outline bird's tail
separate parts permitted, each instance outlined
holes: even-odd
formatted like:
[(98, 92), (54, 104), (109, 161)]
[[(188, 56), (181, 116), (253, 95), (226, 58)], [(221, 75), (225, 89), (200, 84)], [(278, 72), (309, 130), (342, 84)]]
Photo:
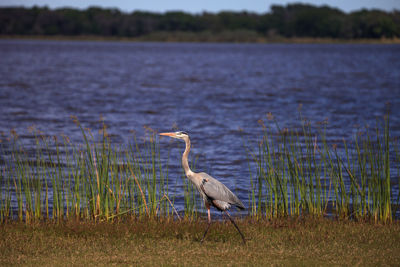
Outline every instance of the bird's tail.
[(238, 198), (236, 203), (234, 203), (235, 206), (241, 210), (247, 209), (246, 208), (242, 202), (241, 202)]

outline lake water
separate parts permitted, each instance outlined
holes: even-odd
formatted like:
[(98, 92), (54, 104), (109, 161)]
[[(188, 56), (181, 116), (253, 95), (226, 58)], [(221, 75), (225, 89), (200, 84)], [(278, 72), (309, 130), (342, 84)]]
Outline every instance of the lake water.
[[(302, 104), (301, 114), (313, 123), (328, 119), (327, 135), (330, 140), (349, 138), (357, 131), (357, 126), (374, 125), (377, 117), (382, 117), (386, 108), (385, 104), (390, 102), (392, 134), (399, 137), (400, 127), (400, 45), (285, 44), (210, 44), (55, 41), (0, 40), (0, 131), (8, 133), (12, 127), (28, 144), (33, 137), (27, 130), (32, 125), (50, 135), (65, 134), (78, 143), (83, 141), (79, 130), (69, 117), (75, 114), (85, 127), (95, 128), (102, 115), (115, 142), (126, 144), (132, 139), (131, 129), (139, 137), (145, 134), (144, 125), (159, 131), (171, 131), (174, 126), (191, 134), (193, 152), (199, 156), (196, 170), (206, 171), (232, 188), (249, 188), (248, 169), (241, 128), (248, 139), (255, 140), (261, 137), (262, 130), (257, 121), (266, 118), (266, 113), (271, 112), (282, 127), (290, 127), (299, 124), (298, 105)], [(180, 158), (184, 145), (178, 149), (173, 149), (170, 160), (172, 170), (180, 168)], [(248, 198), (246, 190), (235, 190), (246, 204)], [(175, 179), (173, 170), (169, 179)]]

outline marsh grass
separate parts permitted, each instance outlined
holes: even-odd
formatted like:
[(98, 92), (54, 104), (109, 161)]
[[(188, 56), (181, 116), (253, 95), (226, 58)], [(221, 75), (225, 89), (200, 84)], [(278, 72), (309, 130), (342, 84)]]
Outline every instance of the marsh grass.
[[(128, 214), (146, 218), (162, 216), (166, 217), (179, 216), (174, 206), (174, 197), (169, 196), (168, 164), (162, 164), (159, 147), (156, 143), (155, 133), (148, 130), (147, 138), (140, 143), (134, 135), (133, 142), (126, 147), (120, 146), (113, 146), (104, 123), (97, 136), (93, 135), (89, 129), (84, 129), (76, 118), (74, 118), (76, 124), (81, 130), (84, 141), (82, 145), (75, 145), (64, 135), (61, 142), (58, 137), (48, 137), (39, 132), (35, 132), (35, 151), (27, 151), (15, 133), (8, 143), (2, 143), (3, 166), (1, 174), (0, 217), (1, 221), (12, 219), (29, 222), (46, 219), (59, 220), (74, 218), (80, 220), (111, 221), (120, 216)], [(187, 210), (194, 210), (190, 206), (192, 202), (188, 201)], [(189, 190), (186, 195), (193, 193)]]
[[(181, 214), (187, 220), (196, 220), (204, 209), (193, 186), (186, 178), (182, 169), (180, 185), (177, 178), (172, 186), (169, 176), (169, 156), (172, 143), (161, 148), (155, 131), (147, 128), (146, 138), (138, 140), (134, 134), (130, 145), (113, 145), (104, 121), (96, 135), (89, 129), (84, 129), (77, 118), (73, 118), (82, 135), (83, 143), (74, 145), (67, 136), (51, 137), (33, 129), (35, 145), (29, 150), (14, 131), (9, 140), (0, 143), (1, 156), (0, 189), (0, 221), (17, 220), (29, 223), (46, 220), (62, 221), (70, 219), (96, 221), (113, 221), (123, 217), (181, 219)], [(268, 124), (260, 120), (263, 131), (262, 137), (255, 149), (245, 142), (248, 157), (249, 175), (249, 217), (271, 219), (285, 217), (324, 216), (389, 223), (395, 218), (399, 205), (399, 171), (400, 156), (398, 140), (390, 136), (389, 118), (379, 121), (375, 129), (356, 132), (352, 140), (333, 143), (326, 136), (326, 123), (320, 123), (313, 129), (310, 123), (300, 116), (300, 126), (294, 129), (281, 129), (270, 113), (267, 118)], [(175, 207), (176, 195), (181, 196), (183, 190), (183, 208), (180, 215)], [(197, 158), (193, 157), (190, 161), (194, 170)]]
[(251, 215), (256, 217), (273, 218), (285, 216), (300, 216), (304, 215), (319, 216), (325, 216), (331, 214), (341, 218), (365, 219), (388, 223), (393, 220), (393, 207), (397, 209), (399, 202), (398, 182), (397, 187), (393, 187), (396, 183), (395, 175), (391, 175), (391, 163), (399, 172), (398, 140), (390, 137), (389, 119), (386, 115), (384, 122), (378, 121), (375, 131), (357, 132), (350, 144), (344, 138), (342, 143), (328, 143), (326, 135), (326, 122), (321, 123), (312, 129), (310, 122), (300, 117), (301, 124), (297, 130), (281, 129), (270, 113), (267, 127), (264, 121), (258, 121), (263, 129), (263, 135), (259, 144), (257, 150), (247, 149), (249, 157), (253, 162), (257, 170), (251, 177), (251, 193), (249, 199)]

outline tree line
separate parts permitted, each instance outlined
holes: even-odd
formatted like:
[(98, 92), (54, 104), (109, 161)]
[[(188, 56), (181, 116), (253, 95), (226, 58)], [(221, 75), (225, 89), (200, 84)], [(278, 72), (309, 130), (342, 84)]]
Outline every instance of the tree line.
[(178, 33), (202, 34), (207, 33), (214, 35), (239, 32), (268, 38), (277, 36), (290, 38), (297, 37), (355, 39), (364, 38), (391, 38), (400, 37), (400, 11), (396, 10), (389, 12), (378, 10), (368, 10), (364, 9), (349, 13), (327, 6), (316, 6), (305, 4), (289, 4), (285, 6), (277, 5), (271, 6), (270, 12), (262, 14), (247, 12), (228, 12), (192, 14), (178, 11), (174, 12), (159, 13), (136, 11), (129, 13), (124, 13), (117, 9), (107, 9), (96, 7), (91, 7), (85, 10), (63, 8), (52, 10), (46, 7), (25, 8), (21, 7), (8, 7), (0, 8), (0, 35), (42, 35), (93, 36), (140, 37), (157, 33), (169, 34)]

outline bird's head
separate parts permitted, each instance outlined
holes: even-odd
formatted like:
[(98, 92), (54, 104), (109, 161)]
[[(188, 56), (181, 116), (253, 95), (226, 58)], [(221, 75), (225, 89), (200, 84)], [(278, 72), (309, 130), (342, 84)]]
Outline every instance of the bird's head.
[(184, 140), (185, 138), (189, 138), (189, 136), (187, 132), (182, 131), (178, 131), (176, 132), (172, 132), (160, 133), (160, 135), (165, 136), (167, 136), (178, 139), (182, 139)]

